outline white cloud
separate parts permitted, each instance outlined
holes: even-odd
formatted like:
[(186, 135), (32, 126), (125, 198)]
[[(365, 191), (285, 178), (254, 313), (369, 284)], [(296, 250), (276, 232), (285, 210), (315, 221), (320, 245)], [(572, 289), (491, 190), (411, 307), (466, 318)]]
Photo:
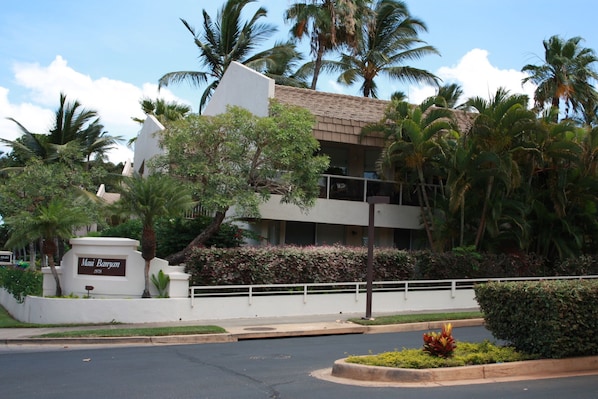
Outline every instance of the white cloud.
[[(132, 159), (132, 151), (125, 147), (126, 141), (136, 136), (140, 128), (139, 124), (133, 121), (132, 117), (144, 117), (138, 101), (144, 96), (152, 98), (158, 97), (158, 89), (157, 84), (145, 83), (141, 88), (129, 83), (104, 77), (96, 79), (81, 73), (68, 66), (67, 61), (59, 55), (47, 66), (42, 66), (37, 63), (16, 63), (13, 68), (16, 83), (25, 89), (27, 103), (11, 104), (8, 97), (8, 90), (0, 87), (0, 116), (3, 120), (0, 125), (3, 138), (13, 139), (20, 136), (20, 132), (12, 122), (4, 120), (11, 116), (33, 132), (45, 132), (51, 125), (54, 112), (57, 108), (60, 92), (65, 93), (70, 101), (77, 100), (86, 108), (96, 110), (106, 130), (111, 135), (124, 137), (124, 144), (109, 154), (110, 161), (117, 163)], [(175, 96), (169, 90), (161, 89), (159, 96), (170, 101), (187, 102)]]
[[(488, 51), (476, 48), (471, 50), (462, 57), (457, 65), (449, 67), (442, 67), (436, 71), (436, 75), (442, 79), (444, 83), (456, 83), (460, 84), (464, 92), (463, 96), (460, 100), (464, 101), (468, 98), (478, 96), (487, 99), (496, 92), (499, 87), (504, 87), (509, 90), (512, 94), (527, 94), (532, 100), (535, 87), (529, 83), (523, 86), (521, 85), (522, 79), (526, 77), (525, 73), (512, 69), (500, 69), (492, 65), (488, 57), (489, 55)], [(429, 96), (434, 94), (434, 89), (430, 87), (410, 87), (409, 98), (412, 103), (419, 103)]]
[(49, 110), (30, 103), (11, 104), (8, 98), (9, 90), (0, 86), (0, 137), (7, 140), (13, 140), (21, 136), (21, 132), (15, 123), (6, 118), (12, 118), (20, 122), (31, 132), (41, 132), (46, 131), (51, 124), (53, 113)]
[(324, 90), (326, 91), (337, 94), (350, 95), (355, 95), (355, 88), (351, 87), (341, 84), (337, 81), (333, 79), (327, 79), (325, 85), (326, 89)]

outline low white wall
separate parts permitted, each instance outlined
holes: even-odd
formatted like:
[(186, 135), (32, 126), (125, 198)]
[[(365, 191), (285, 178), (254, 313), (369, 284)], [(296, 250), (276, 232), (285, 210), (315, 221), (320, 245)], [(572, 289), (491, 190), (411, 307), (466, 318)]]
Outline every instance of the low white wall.
[[(27, 297), (21, 305), (3, 289), (0, 289), (0, 303), (19, 321), (39, 324), (68, 323), (108, 323), (112, 322), (131, 323), (189, 321), (212, 321), (222, 319), (346, 314), (365, 312), (366, 302), (366, 294), (310, 294), (305, 297), (301, 294), (285, 295), (224, 297), (214, 298), (202, 298), (138, 299), (82, 299)], [(383, 313), (397, 313), (415, 311), (445, 311), (478, 307), (472, 288), (453, 291), (448, 290), (409, 292), (375, 292), (372, 297), (372, 315)]]
[[(71, 238), (70, 243), (72, 247), (64, 256), (61, 262), (61, 266), (56, 267), (61, 284), (63, 295), (87, 296), (86, 286), (92, 286), (91, 296), (95, 298), (140, 298), (144, 288), (145, 280), (144, 276), (145, 262), (137, 248), (139, 241), (126, 238), (96, 237)], [(187, 298), (189, 290), (188, 282), (190, 274), (184, 273), (183, 266), (169, 266), (167, 261), (155, 257), (150, 263), (149, 275), (158, 274), (161, 269), (171, 279), (168, 288), (168, 293), (171, 298)], [(49, 268), (43, 268), (43, 296), (54, 296), (56, 287), (55, 281)], [(159, 295), (156, 287), (150, 283), (150, 294), (154, 296)], [(97, 266), (101, 262), (105, 264), (113, 263), (119, 267), (111, 268)], [(94, 266), (86, 266), (87, 262)], [(118, 269), (117, 274), (113, 271)]]

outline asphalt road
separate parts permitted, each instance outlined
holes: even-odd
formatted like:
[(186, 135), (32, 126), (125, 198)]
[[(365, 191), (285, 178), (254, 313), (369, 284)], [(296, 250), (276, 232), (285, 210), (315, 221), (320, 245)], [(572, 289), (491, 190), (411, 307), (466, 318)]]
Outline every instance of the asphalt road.
[[(314, 370), (331, 367), (334, 360), (353, 354), (375, 353), (410, 347), (421, 347), (421, 332), (405, 333), (308, 337), (244, 341), (224, 344), (95, 348), (69, 347), (65, 348), (27, 347), (0, 351), (0, 398), (56, 398), (65, 399), (122, 398), (126, 399), (147, 398), (211, 398), (231, 399), (296, 398), (325, 399), (381, 398), (422, 399), (433, 398), (452, 399), (477, 398), (492, 399), (504, 398), (547, 399), (555, 398), (598, 399), (598, 376), (592, 376), (461, 386), (425, 388), (391, 388), (363, 387), (339, 384), (314, 378), (309, 374)], [(492, 338), (488, 331), (481, 327), (456, 328), (453, 335), (461, 341), (479, 341)]]

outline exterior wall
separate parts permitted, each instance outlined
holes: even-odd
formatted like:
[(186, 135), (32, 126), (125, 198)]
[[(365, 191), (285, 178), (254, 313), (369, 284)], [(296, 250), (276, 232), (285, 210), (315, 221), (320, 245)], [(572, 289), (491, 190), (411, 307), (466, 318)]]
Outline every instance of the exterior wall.
[[(140, 297), (144, 289), (145, 281), (144, 276), (145, 262), (137, 248), (139, 241), (123, 238), (92, 237), (70, 239), (72, 247), (63, 257), (61, 265), (57, 267), (63, 293), (67, 295), (71, 294), (82, 297), (87, 296), (86, 286), (94, 286), (90, 294), (93, 298), (106, 298), (117, 297), (136, 298)], [(183, 272), (183, 267), (177, 266), (168, 266), (168, 262), (155, 257), (150, 264), (150, 275), (157, 274), (161, 270), (170, 277), (169, 292), (170, 297), (187, 297), (189, 275)], [(82, 259), (115, 259), (124, 261), (124, 276), (98, 275), (79, 273), (78, 262)], [(43, 288), (43, 296), (49, 296), (54, 295), (56, 286), (54, 279), (49, 268), (43, 268), (44, 277)], [(150, 283), (150, 294), (154, 296), (158, 294), (157, 289)]]
[[(345, 201), (317, 199), (315, 206), (307, 211), (303, 211), (295, 205), (280, 203), (281, 195), (272, 195), (268, 201), (261, 204), (259, 209), (262, 219), (294, 221), (360, 226), (367, 226), (369, 221), (369, 205), (364, 202)], [(377, 204), (375, 210), (375, 227), (414, 229), (420, 229), (419, 217), (420, 211), (418, 207), (412, 206), (403, 206), (388, 204)]]
[[(164, 130), (164, 126), (152, 115), (148, 115), (145, 120), (135, 142), (135, 146), (133, 166), (137, 172), (149, 160), (156, 155), (162, 154), (162, 150), (159, 145), (159, 132)], [(144, 175), (148, 175), (148, 169), (146, 164), (144, 170)]]
[[(324, 315), (339, 316), (337, 315), (365, 312), (366, 300), (366, 293), (352, 294), (277, 295), (270, 296), (207, 298), (143, 299), (82, 299), (26, 297), (24, 302), (20, 304), (4, 289), (0, 287), (0, 302), (13, 317), (23, 322), (42, 324), (81, 323), (108, 323), (112, 322), (131, 323), (191, 321), (203, 321), (242, 318)], [(387, 292), (374, 293), (372, 299), (372, 313), (396, 313), (416, 311), (448, 311), (458, 309), (478, 309), (472, 289), (463, 289), (451, 294), (450, 290), (441, 291)]]
[(237, 62), (232, 62), (226, 71), (217, 88), (210, 100), (203, 113), (205, 115), (217, 115), (225, 112), (227, 106), (239, 106), (248, 110), (255, 115), (262, 117), (267, 116), (269, 112), (269, 99), (274, 97), (274, 89), (275, 85), (273, 80)]

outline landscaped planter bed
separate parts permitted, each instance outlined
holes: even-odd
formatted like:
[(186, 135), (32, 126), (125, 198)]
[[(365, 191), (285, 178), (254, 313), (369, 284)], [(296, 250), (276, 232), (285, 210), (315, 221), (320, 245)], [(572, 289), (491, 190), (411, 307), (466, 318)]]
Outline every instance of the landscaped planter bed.
[(426, 369), (413, 369), (371, 366), (345, 362), (346, 359), (336, 360), (329, 375), (338, 382), (350, 383), (354, 382), (387, 383), (428, 386), (499, 382), (509, 380), (552, 378), (574, 375), (591, 374), (598, 374), (598, 356), (591, 356), (561, 359), (546, 359), (494, 364)]

